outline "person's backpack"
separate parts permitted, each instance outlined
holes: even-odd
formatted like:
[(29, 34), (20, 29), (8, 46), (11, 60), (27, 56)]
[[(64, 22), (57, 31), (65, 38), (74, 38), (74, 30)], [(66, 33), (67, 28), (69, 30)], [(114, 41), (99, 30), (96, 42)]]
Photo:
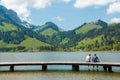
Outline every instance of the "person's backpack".
[(99, 60), (97, 56), (94, 56), (93, 58), (93, 62), (99, 62)]

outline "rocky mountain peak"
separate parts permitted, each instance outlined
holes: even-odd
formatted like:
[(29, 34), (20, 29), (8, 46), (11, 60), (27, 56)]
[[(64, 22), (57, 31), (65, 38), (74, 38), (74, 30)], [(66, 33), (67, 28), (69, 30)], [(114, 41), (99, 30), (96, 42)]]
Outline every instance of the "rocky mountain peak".
[(0, 6), (0, 21), (1, 23), (0, 24), (2, 24), (2, 22), (5, 22), (13, 24), (18, 26), (22, 26), (27, 28), (31, 28), (36, 27), (34, 26), (29, 23), (25, 21), (22, 21), (19, 17), (16, 12), (11, 9), (7, 9), (7, 8), (1, 5)]
[(96, 25), (100, 25), (104, 27), (108, 26), (107, 25), (107, 23), (99, 19), (96, 21), (95, 22)]

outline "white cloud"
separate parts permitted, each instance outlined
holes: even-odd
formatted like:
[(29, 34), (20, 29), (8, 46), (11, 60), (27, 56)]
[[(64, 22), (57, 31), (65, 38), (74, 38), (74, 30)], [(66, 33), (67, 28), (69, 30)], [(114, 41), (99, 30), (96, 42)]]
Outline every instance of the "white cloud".
[[(11, 9), (17, 12), (18, 16), (23, 20), (27, 20), (28, 22), (30, 14), (30, 9), (33, 8), (38, 9), (45, 8), (52, 5), (53, 2), (63, 2), (67, 3), (71, 1), (72, 0), (0, 0), (0, 4), (8, 8), (9, 9)], [(58, 17), (59, 21), (61, 21), (63, 20)]]
[(107, 10), (107, 14), (120, 13), (120, 0), (76, 0), (75, 4), (74, 5), (75, 8), (82, 8), (91, 7), (98, 8), (99, 7), (108, 5), (109, 6)]
[(63, 2), (68, 3), (72, 1), (70, 0), (53, 0), (53, 2), (59, 2), (57, 3)]
[(120, 23), (120, 18), (113, 18), (112, 20), (111, 18), (111, 23)]
[(31, 6), (34, 8), (40, 9), (41, 8), (46, 8), (47, 6), (51, 6), (52, 2), (52, 0), (31, 0)]
[(60, 22), (66, 20), (64, 18), (60, 16), (57, 16), (51, 19), (53, 20), (57, 21), (56, 20)]
[(107, 11), (108, 14), (116, 13), (120, 13), (120, 1), (118, 2), (116, 2), (110, 5)]
[(52, 0), (1, 0), (1, 4), (9, 9), (12, 9), (17, 12), (17, 13), (22, 20), (28, 20), (28, 19), (30, 15), (30, 8), (40, 9), (41, 8), (45, 8), (51, 5), (52, 4)]
[(62, 1), (67, 3), (71, 1), (72, 0), (62, 0)]
[(97, 6), (103, 6), (107, 5), (116, 1), (117, 0), (76, 0), (75, 4), (74, 5), (75, 8), (85, 8), (91, 6), (97, 7), (95, 6), (99, 7)]
[(20, 17), (24, 20), (26, 20), (30, 14), (30, 13), (27, 8), (28, 4), (23, 0), (1, 0), (1, 4), (5, 6), (9, 9), (11, 9), (15, 10)]

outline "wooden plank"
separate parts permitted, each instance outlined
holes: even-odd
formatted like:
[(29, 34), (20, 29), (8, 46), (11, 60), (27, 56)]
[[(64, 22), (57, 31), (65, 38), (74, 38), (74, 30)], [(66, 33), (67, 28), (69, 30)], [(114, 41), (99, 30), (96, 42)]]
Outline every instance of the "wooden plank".
[(106, 62), (0, 62), (0, 66), (6, 66), (13, 65), (17, 66), (18, 64), (18, 66), (27, 65), (25, 66), (30, 65), (96, 65), (101, 66), (105, 65), (110, 66), (108, 65), (113, 66), (120, 66), (120, 63)]

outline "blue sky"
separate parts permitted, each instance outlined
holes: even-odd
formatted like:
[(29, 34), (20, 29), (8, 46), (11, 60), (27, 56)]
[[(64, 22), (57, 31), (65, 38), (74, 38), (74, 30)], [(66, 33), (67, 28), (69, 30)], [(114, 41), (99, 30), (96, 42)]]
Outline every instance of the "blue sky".
[(8, 9), (12, 9), (16, 11), (22, 20), (26, 20), (32, 23), (33, 24), (38, 25), (42, 25), (49, 21), (51, 21), (58, 25), (60, 27), (66, 30), (71, 30), (76, 28), (81, 25), (85, 22), (90, 22), (95, 21), (99, 19), (100, 19), (106, 22), (111, 23), (116, 22), (114, 23), (119, 23), (120, 21), (120, 0), (0, 0), (0, 4), (7, 7)]

